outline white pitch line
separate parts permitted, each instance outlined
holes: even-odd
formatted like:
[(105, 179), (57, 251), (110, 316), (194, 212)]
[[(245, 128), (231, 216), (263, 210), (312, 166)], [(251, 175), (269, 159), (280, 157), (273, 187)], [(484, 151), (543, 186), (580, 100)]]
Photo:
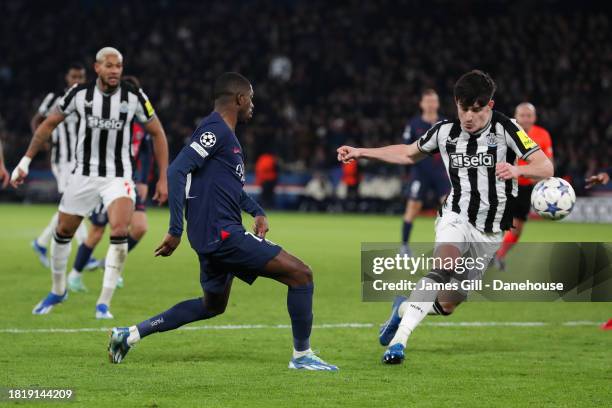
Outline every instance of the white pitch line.
[[(552, 325), (551, 323), (541, 322), (506, 322), (502, 321), (498, 322), (493, 321), (489, 322), (483, 322), (476, 321), (472, 322), (424, 322), (423, 325), (437, 327), (539, 327)], [(98, 328), (34, 328), (30, 329), (14, 328), (8, 328), (0, 329), (0, 334), (56, 333), (108, 332), (111, 328), (103, 327)], [(179, 328), (179, 330), (197, 331), (202, 330), (247, 330), (270, 329), (288, 329), (292, 327), (288, 324), (281, 324), (275, 325), (260, 324), (256, 325), (222, 325), (188, 326)], [(313, 329), (340, 329), (349, 328), (354, 329), (373, 328), (379, 326), (371, 323), (337, 323), (333, 324), (318, 324), (313, 325)], [(597, 326), (602, 324), (601, 322), (589, 321), (568, 321), (560, 324), (564, 326)]]

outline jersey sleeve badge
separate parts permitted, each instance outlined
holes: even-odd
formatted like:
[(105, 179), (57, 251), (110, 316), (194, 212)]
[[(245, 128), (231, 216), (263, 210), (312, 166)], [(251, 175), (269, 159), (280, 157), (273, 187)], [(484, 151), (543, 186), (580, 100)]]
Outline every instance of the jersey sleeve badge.
[(516, 132), (522, 144), (525, 149), (530, 149), (537, 146), (537, 144), (522, 130), (520, 130)]

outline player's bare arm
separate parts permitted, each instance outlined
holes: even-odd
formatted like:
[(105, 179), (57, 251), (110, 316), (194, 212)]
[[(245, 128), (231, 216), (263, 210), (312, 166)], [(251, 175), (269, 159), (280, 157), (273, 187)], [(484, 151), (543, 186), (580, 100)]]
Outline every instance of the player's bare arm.
[(541, 150), (537, 150), (530, 155), (526, 160), (529, 164), (521, 166), (516, 166), (506, 162), (498, 163), (496, 166), (496, 176), (504, 180), (515, 179), (521, 176), (537, 180), (545, 179), (554, 175), (554, 167), (552, 163)]
[(31, 132), (35, 133), (36, 130), (44, 120), (46, 116), (44, 116), (38, 112), (32, 117), (32, 118), (30, 122)]
[(596, 185), (603, 185), (607, 184), (610, 180), (610, 175), (606, 172), (601, 172), (586, 179), (586, 184), (585, 188), (589, 189)]
[(16, 188), (23, 183), (28, 173), (30, 163), (32, 159), (41, 149), (51, 136), (54, 129), (65, 119), (64, 115), (58, 112), (53, 112), (46, 117), (46, 118), (36, 129), (26, 153), (12, 173), (11, 178), (11, 185)]
[(174, 236), (168, 233), (167, 233), (163, 240), (161, 244), (156, 248), (154, 253), (156, 257), (159, 256), (166, 257), (170, 256), (179, 245), (181, 240), (181, 236)]
[(421, 160), (427, 156), (419, 150), (417, 146), (417, 142), (408, 145), (402, 144), (388, 146), (377, 148), (357, 148), (349, 146), (342, 146), (337, 149), (338, 157), (338, 161), (345, 162), (349, 162), (355, 159), (365, 158), (378, 160), (393, 164), (410, 165)]
[(144, 126), (148, 133), (151, 135), (154, 149), (154, 156), (159, 169), (159, 179), (156, 185), (155, 193), (153, 197), (160, 205), (167, 201), (168, 195), (167, 175), (168, 163), (168, 146), (165, 132), (159, 119), (155, 116), (147, 123)]

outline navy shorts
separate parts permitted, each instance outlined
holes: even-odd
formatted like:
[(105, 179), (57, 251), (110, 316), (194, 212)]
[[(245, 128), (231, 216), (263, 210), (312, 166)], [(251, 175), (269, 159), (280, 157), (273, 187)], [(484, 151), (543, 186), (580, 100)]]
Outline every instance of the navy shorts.
[[(102, 205), (98, 206), (90, 216), (89, 219), (92, 224), (99, 227), (105, 227), (108, 223), (108, 216)], [(140, 199), (139, 195), (136, 193), (135, 210), (136, 211), (146, 212), (146, 205), (144, 201)]]
[(206, 254), (198, 253), (200, 264), (200, 281), (203, 291), (211, 293), (223, 293), (234, 276), (249, 284), (253, 283), (266, 264), (280, 253), (281, 247), (267, 240), (258, 237), (246, 231), (236, 231), (227, 237), (216, 251)]
[(422, 201), (426, 201), (428, 192), (432, 191), (435, 195), (435, 198), (439, 199), (449, 193), (450, 189), (450, 184), (446, 173), (437, 173), (439, 172), (427, 173), (413, 169), (411, 179), (407, 186), (405, 193), (406, 197), (411, 200)]

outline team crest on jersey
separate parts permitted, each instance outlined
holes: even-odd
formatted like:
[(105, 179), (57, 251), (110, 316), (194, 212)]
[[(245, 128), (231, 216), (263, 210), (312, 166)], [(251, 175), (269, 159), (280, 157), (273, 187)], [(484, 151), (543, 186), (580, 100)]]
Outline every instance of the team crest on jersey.
[(497, 137), (496, 133), (490, 132), (492, 133), (487, 134), (486, 138), (487, 140), (487, 144), (489, 147), (493, 147), (497, 146)]
[(245, 183), (244, 167), (242, 163), (239, 163), (236, 167), (236, 173), (240, 179), (242, 183)]
[(120, 113), (127, 113), (129, 109), (129, 105), (127, 101), (122, 101), (124, 102), (121, 102), (119, 110)]
[(214, 133), (210, 132), (204, 132), (200, 137), (200, 144), (206, 148), (210, 148), (214, 146), (216, 142), (216, 137)]

